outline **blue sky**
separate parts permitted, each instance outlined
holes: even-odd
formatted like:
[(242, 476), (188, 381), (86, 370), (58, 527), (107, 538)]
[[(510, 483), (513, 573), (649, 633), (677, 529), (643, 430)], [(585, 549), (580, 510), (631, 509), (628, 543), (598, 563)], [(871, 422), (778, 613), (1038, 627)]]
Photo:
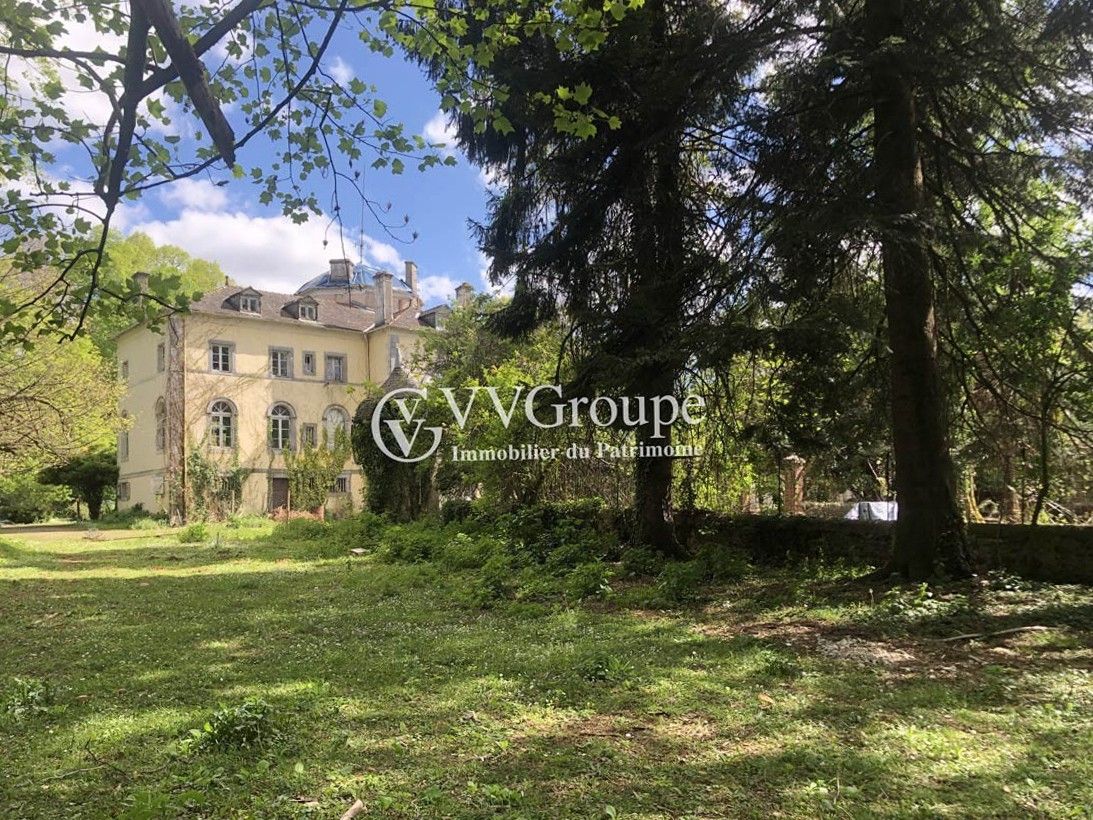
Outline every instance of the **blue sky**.
[[(469, 236), (466, 220), (483, 216), (487, 191), (482, 174), (457, 153), (458, 165), (434, 167), (422, 172), (409, 162), (402, 175), (368, 168), (364, 184), (370, 199), (391, 205), (392, 222), (410, 216), (409, 228), (389, 236), (370, 214), (361, 221), (359, 200), (343, 200), (346, 228), (342, 237), (328, 219), (314, 219), (299, 227), (281, 215), (279, 207), (259, 204), (256, 187), (246, 180), (237, 180), (222, 167), (203, 177), (179, 181), (147, 193), (137, 202), (123, 204), (114, 225), (123, 232), (144, 231), (160, 244), (176, 244), (194, 255), (217, 262), (237, 281), (270, 290), (290, 291), (326, 268), (329, 259), (345, 255), (365, 262), (401, 274), (403, 260), (413, 259), (419, 266), (424, 298), (431, 304), (450, 298), (459, 282), (468, 281), (478, 289), (485, 287), (483, 274), (486, 263)], [(377, 87), (377, 96), (388, 104), (387, 119), (402, 122), (409, 133), (421, 133), (431, 142), (448, 141), (438, 97), (419, 68), (397, 56), (387, 58), (366, 49), (351, 26), (337, 36), (324, 60), (325, 69), (343, 83), (354, 76)], [(248, 143), (237, 159), (246, 168), (269, 165), (275, 147), (265, 140)], [(105, 99), (71, 86), (72, 104), (84, 107), (90, 117), (102, 123)], [(64, 38), (74, 46), (114, 45), (92, 30), (71, 24)], [(175, 110), (171, 127), (184, 137), (200, 126), (194, 117)], [(321, 204), (330, 200), (327, 183), (313, 176)], [(226, 114), (239, 133), (242, 126), (229, 107)], [(211, 69), (221, 55), (207, 54), (206, 61)], [(77, 159), (61, 155), (61, 163)], [(410, 231), (417, 231), (418, 239), (411, 241)]]

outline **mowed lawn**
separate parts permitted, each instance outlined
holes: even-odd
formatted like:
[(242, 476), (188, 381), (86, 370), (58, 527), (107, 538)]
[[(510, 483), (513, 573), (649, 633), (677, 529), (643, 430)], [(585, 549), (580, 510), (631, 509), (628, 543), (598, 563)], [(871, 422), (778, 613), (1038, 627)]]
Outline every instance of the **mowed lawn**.
[[(218, 530), (211, 544), (183, 546), (172, 532), (112, 531), (93, 541), (78, 532), (0, 535), (0, 696), (17, 691), (16, 677), (47, 682), (55, 696), (43, 712), (0, 711), (0, 812), (18, 818), (150, 817), (338, 817), (359, 797), (366, 817), (960, 817), (1089, 816), (1093, 811), (1093, 592), (1087, 588), (1035, 586), (998, 578), (986, 586), (884, 594), (847, 570), (761, 571), (675, 611), (649, 606), (650, 583), (618, 581), (611, 597), (586, 603), (516, 601), (480, 611), (459, 602), (460, 577), (431, 565), (389, 565), (368, 556), (319, 557), (316, 544), (277, 541), (260, 529)], [(257, 697), (270, 702), (276, 736), (259, 749), (181, 751), (180, 742), (219, 708)], [(942, 642), (939, 638), (1019, 626), (1047, 627), (985, 639)]]

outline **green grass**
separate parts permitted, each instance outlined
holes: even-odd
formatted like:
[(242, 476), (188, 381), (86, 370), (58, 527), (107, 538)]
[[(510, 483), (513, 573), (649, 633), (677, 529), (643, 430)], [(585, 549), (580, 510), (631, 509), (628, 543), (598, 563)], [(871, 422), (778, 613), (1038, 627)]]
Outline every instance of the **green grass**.
[[(464, 575), (432, 564), (385, 564), (312, 541), (265, 538), (268, 528), (243, 528), (211, 527), (206, 543), (180, 544), (177, 531), (19, 534), (0, 545), (0, 813), (12, 817), (337, 817), (358, 797), (368, 817), (607, 817), (720, 817), (1089, 816), (1093, 809), (1092, 593), (1089, 589), (996, 583), (991, 590), (873, 591), (848, 570), (770, 571), (713, 590), (682, 611), (652, 609), (653, 586), (615, 581), (612, 596), (577, 607), (535, 599), (501, 603), (485, 612), (463, 604)], [(875, 665), (841, 656), (844, 638), (904, 654), (901, 662)], [(979, 641), (942, 644), (937, 637), (1034, 624), (1050, 629)], [(237, 749), (230, 744), (239, 714), (260, 728), (260, 740)], [(185, 742), (207, 730), (218, 742)]]

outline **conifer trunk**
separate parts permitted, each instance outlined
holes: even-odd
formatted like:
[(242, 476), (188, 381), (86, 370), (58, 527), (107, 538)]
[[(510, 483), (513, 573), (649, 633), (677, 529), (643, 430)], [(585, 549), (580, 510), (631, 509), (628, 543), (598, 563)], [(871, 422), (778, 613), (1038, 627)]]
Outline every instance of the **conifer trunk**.
[(898, 51), (905, 34), (903, 0), (867, 0), (867, 14), (872, 52), (871, 74), (874, 116), (874, 166), (877, 215), (881, 234), (886, 310), (891, 358), (890, 389), (897, 496), (899, 511), (891, 570), (913, 580), (927, 579), (940, 569), (955, 577), (971, 573), (964, 526), (958, 507), (953, 464), (949, 453), (944, 400), (937, 354), (933, 292), (926, 232), (922, 222), (924, 199), (922, 168), (917, 139), (914, 92), (909, 71)]

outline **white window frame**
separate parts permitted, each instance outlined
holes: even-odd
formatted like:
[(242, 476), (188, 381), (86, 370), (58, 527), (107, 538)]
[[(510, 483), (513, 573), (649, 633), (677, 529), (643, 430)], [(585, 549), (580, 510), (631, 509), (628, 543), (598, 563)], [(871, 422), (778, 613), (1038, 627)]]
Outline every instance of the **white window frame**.
[[(237, 412), (234, 404), (226, 399), (215, 399), (210, 403), (208, 411), (208, 425), (209, 445), (212, 449), (223, 450), (233, 450), (236, 442)], [(221, 404), (227, 410), (218, 409)], [(223, 424), (226, 417), (227, 425)]]
[(301, 303), (299, 306), (299, 316), (300, 320), (318, 322), (317, 314), (318, 310), (317, 305), (309, 303)]
[[(302, 351), (302, 374), (306, 376), (315, 376), (316, 374), (317, 354), (313, 351)], [(309, 356), (310, 358), (310, 366), (309, 363)]]
[[(271, 407), (268, 414), (267, 435), (267, 441), (270, 451), (281, 452), (294, 449), (294, 421), (295, 415), (290, 406), (282, 402), (278, 402)], [(285, 410), (284, 414), (277, 412), (279, 408)], [(279, 430), (275, 441), (275, 429)]]
[(242, 294), (239, 298), (239, 311), (252, 314), (261, 314), (261, 297), (251, 294)]

